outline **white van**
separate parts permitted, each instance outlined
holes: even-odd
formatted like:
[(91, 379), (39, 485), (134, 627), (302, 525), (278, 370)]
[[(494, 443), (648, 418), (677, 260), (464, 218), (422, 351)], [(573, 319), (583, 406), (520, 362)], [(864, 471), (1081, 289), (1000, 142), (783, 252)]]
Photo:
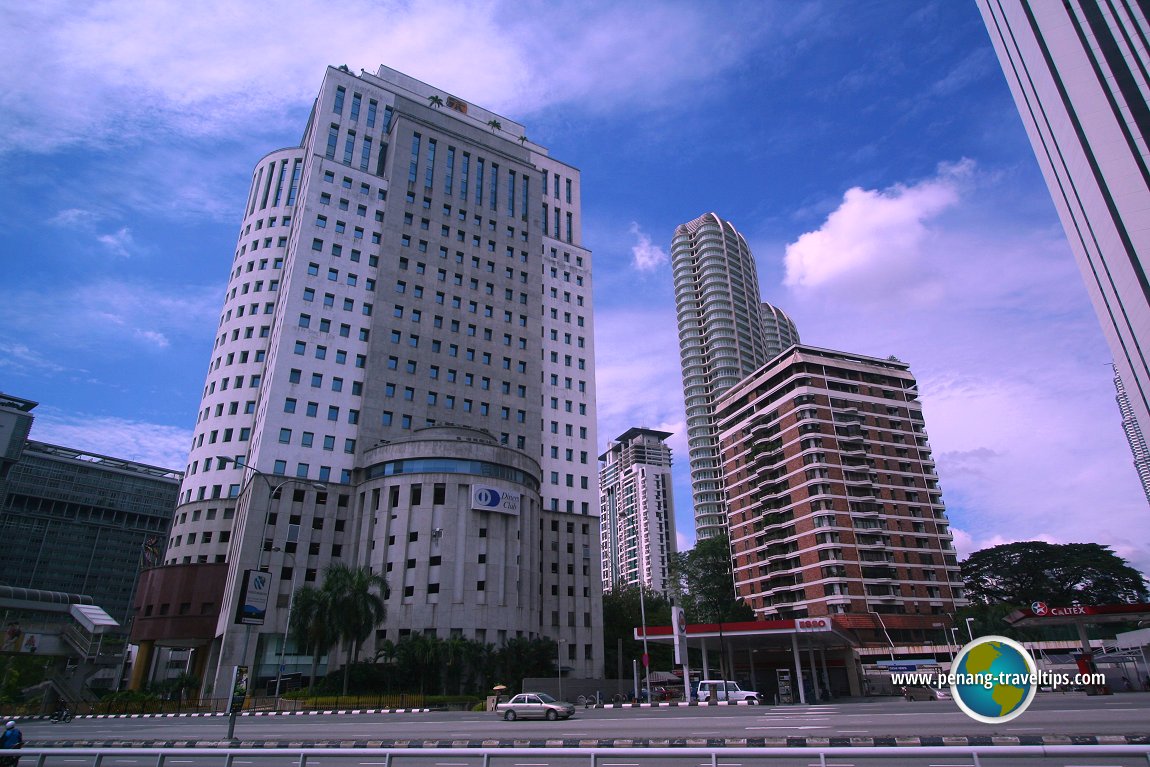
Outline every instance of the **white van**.
[(755, 691), (742, 690), (736, 682), (724, 680), (701, 680), (698, 685), (697, 693), (699, 702), (721, 701), (726, 702), (744, 702), (749, 705), (755, 705), (759, 703), (759, 696)]

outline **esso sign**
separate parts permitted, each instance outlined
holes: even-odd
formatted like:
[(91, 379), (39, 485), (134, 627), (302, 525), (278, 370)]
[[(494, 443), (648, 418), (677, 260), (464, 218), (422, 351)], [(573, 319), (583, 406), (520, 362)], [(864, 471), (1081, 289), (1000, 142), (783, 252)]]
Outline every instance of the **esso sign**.
[(796, 629), (800, 632), (807, 632), (828, 631), (832, 628), (829, 618), (803, 618), (795, 620)]

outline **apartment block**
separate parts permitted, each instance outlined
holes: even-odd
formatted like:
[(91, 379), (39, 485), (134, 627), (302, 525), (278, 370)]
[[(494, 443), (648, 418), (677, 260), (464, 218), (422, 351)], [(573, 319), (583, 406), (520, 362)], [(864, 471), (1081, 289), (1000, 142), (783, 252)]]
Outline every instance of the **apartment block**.
[(797, 344), (729, 390), (715, 404), (728, 507), (736, 592), (763, 620), (835, 615), (837, 624), (854, 629), (866, 642), (915, 643), (938, 631), (939, 621), (964, 603), (959, 569), (915, 381), (907, 365), (893, 358), (880, 359)]
[(634, 584), (668, 595), (671, 591), (670, 576), (671, 559), (677, 548), (674, 511), (671, 448), (664, 442), (672, 433), (635, 426), (617, 437), (600, 456), (600, 499), (602, 584), (608, 589)]

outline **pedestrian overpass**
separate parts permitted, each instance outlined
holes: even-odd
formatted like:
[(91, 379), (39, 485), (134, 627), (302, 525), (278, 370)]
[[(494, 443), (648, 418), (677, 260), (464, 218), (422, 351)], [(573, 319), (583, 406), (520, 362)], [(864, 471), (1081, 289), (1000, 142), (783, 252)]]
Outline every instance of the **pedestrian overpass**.
[(89, 596), (84, 595), (0, 585), (0, 608), (4, 616), (4, 624), (0, 629), (0, 657), (42, 657), (46, 659), (46, 678), (40, 685), (46, 705), (60, 697), (74, 706), (96, 699), (89, 684), (101, 671), (120, 668), (126, 648), (126, 631)]

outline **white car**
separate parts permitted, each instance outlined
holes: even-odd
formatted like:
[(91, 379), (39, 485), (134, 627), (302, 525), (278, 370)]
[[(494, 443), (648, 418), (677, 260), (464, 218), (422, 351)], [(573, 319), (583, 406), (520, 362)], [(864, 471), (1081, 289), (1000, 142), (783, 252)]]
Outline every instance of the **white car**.
[(698, 699), (700, 703), (711, 702), (744, 702), (748, 705), (756, 705), (760, 702), (758, 693), (753, 691), (741, 689), (736, 682), (724, 680), (702, 680), (698, 686)]
[(540, 692), (516, 694), (510, 701), (497, 704), (496, 710), (505, 720), (512, 721), (518, 718), (540, 718), (552, 721), (569, 718), (575, 713), (575, 705), (564, 701), (559, 701), (546, 693)]

